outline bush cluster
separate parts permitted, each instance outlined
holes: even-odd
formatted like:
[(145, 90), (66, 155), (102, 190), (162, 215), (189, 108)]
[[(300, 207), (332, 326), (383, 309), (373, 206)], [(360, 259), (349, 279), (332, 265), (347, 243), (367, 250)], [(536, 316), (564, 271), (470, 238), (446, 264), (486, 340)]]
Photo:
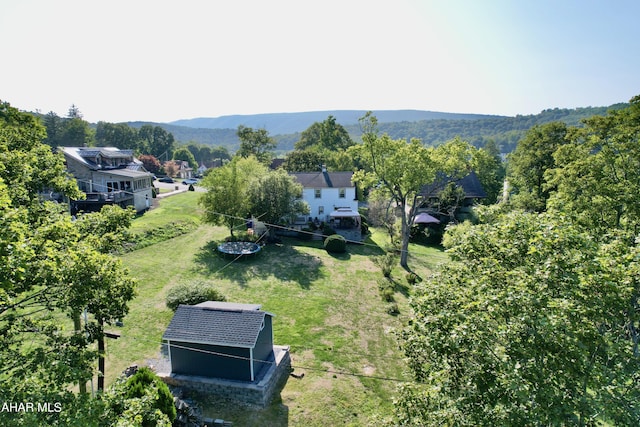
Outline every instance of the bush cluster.
[(213, 285), (200, 282), (188, 283), (176, 286), (170, 289), (166, 298), (166, 306), (174, 312), (180, 304), (193, 305), (208, 301), (226, 301), (226, 297), (213, 287)]
[(334, 234), (327, 237), (324, 241), (324, 248), (327, 252), (332, 253), (342, 253), (346, 252), (346, 240), (342, 235)]

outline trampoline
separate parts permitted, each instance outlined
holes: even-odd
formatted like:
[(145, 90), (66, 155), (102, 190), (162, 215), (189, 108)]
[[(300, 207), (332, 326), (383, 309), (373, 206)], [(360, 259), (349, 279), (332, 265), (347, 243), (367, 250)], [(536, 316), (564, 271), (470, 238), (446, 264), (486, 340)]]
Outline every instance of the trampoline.
[(240, 242), (228, 242), (220, 244), (217, 248), (218, 252), (225, 256), (230, 257), (237, 258), (241, 259), (250, 257), (258, 253), (261, 249), (260, 245), (250, 242), (238, 241)]

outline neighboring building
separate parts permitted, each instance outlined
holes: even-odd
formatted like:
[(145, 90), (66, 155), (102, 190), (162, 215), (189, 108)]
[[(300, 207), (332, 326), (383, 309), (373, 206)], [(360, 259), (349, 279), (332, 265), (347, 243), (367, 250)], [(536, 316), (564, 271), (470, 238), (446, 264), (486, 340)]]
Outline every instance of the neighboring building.
[(153, 196), (152, 187), (152, 174), (146, 171), (142, 163), (134, 157), (132, 150), (123, 150), (112, 147), (60, 147), (59, 150), (64, 154), (67, 169), (77, 181), (79, 189), (87, 195), (85, 200), (70, 201), (72, 214), (82, 211), (88, 212), (97, 211), (107, 204), (116, 204), (124, 207), (133, 206), (138, 213), (147, 210)]
[(186, 179), (193, 178), (193, 171), (194, 169), (190, 166), (188, 161), (180, 160), (175, 160), (176, 165), (177, 163), (178, 169), (177, 174), (180, 179)]
[(438, 208), (439, 204), (438, 195), (449, 183), (453, 182), (465, 192), (464, 198), (455, 210), (455, 216), (457, 220), (462, 221), (471, 218), (472, 206), (477, 203), (479, 199), (487, 198), (487, 196), (475, 172), (471, 171), (469, 174), (457, 180), (447, 177), (437, 180), (433, 184), (424, 186), (421, 193), (424, 201), (419, 208), (417, 212), (425, 212), (434, 216), (444, 224), (451, 218), (443, 212), (439, 212)]
[(421, 194), (426, 201), (438, 198), (438, 193), (444, 189), (448, 183), (453, 182), (464, 191), (465, 195), (463, 206), (468, 206), (474, 204), (479, 199), (486, 198), (487, 196), (475, 172), (471, 171), (469, 174), (457, 180), (447, 177), (437, 180), (432, 185), (425, 185), (422, 189)]
[(260, 305), (208, 301), (194, 306), (180, 304), (162, 338), (167, 346), (172, 375), (181, 375), (216, 378), (247, 382), (258, 382), (275, 362), (274, 353), (272, 319), (275, 315), (260, 310)]
[(361, 241), (361, 220), (358, 210), (358, 203), (355, 186), (352, 181), (353, 172), (328, 172), (324, 164), (319, 172), (310, 172), (290, 173), (303, 187), (303, 194), (302, 198), (309, 206), (310, 212), (308, 217), (301, 217), (297, 219), (296, 224), (306, 224), (308, 220), (318, 224), (323, 223), (327, 224), (339, 234), (351, 241)]

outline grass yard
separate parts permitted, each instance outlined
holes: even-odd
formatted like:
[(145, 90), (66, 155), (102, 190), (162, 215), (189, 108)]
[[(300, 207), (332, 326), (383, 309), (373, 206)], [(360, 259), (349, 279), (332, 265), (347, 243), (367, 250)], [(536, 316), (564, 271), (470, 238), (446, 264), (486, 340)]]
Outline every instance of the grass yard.
[[(341, 425), (370, 425), (376, 416), (388, 416), (392, 410), (392, 400), (399, 381), (408, 379), (394, 331), (400, 329), (410, 314), (406, 294), (410, 292), (402, 271), (398, 266), (392, 274), (398, 285), (395, 297), (401, 313), (395, 317), (386, 313), (386, 303), (380, 298), (377, 281), (383, 276), (370, 257), (382, 253), (387, 237), (376, 230), (365, 245), (349, 245), (347, 254), (332, 256), (321, 248), (321, 242), (286, 240), (282, 244), (266, 246), (256, 258), (232, 263), (216, 255), (214, 243), (228, 235), (228, 229), (201, 224), (193, 232), (123, 255), (122, 260), (138, 280), (138, 295), (130, 305), (130, 312), (124, 320), (121, 339), (107, 341), (107, 384), (133, 362), (141, 365), (158, 356), (162, 335), (173, 314), (165, 305), (165, 295), (170, 288), (181, 283), (198, 281), (212, 283), (232, 302), (259, 303), (264, 310), (274, 313), (274, 340), (277, 345), (291, 345), (292, 364), (296, 374), (306, 374), (302, 380), (290, 377), (279, 398), (263, 411), (212, 398), (203, 400), (204, 415), (231, 421), (236, 425), (299, 425), (310, 426)], [(200, 220), (196, 193), (188, 192), (162, 199), (160, 206), (134, 221), (133, 231), (139, 232), (152, 227), (166, 227), (178, 220)], [(447, 261), (443, 251), (420, 246), (411, 248), (410, 264), (423, 277), (439, 262)]]

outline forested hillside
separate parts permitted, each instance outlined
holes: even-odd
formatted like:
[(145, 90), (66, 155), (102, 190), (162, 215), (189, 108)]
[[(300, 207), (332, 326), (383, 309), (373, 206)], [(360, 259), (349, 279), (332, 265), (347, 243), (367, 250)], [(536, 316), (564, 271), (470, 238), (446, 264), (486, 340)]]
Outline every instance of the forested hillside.
[[(502, 153), (509, 153), (514, 149), (517, 143), (532, 126), (560, 120), (570, 126), (580, 126), (583, 119), (596, 115), (604, 115), (609, 109), (620, 109), (629, 105), (622, 103), (606, 107), (590, 107), (571, 109), (547, 109), (536, 115), (519, 115), (514, 117), (453, 114), (405, 110), (393, 112), (387, 111), (379, 121), (380, 132), (387, 133), (394, 139), (420, 138), (427, 145), (439, 144), (458, 136), (476, 146), (483, 146), (487, 140), (494, 140)], [(299, 139), (300, 132), (310, 126), (315, 121), (322, 121), (332, 114), (342, 113), (338, 111), (327, 112), (266, 114), (251, 116), (226, 116), (226, 120), (217, 122), (213, 119), (202, 118), (179, 122), (199, 125), (236, 124), (238, 117), (246, 119), (245, 126), (267, 129), (277, 142), (277, 152), (283, 153), (293, 150), (294, 143)], [(239, 140), (236, 134), (237, 128), (215, 129), (181, 126), (174, 124), (139, 122), (127, 122), (130, 126), (138, 128), (145, 124), (159, 126), (173, 134), (176, 140), (181, 143), (195, 142), (209, 145), (224, 146), (231, 152), (235, 152), (239, 146)], [(343, 125), (354, 140), (360, 140), (361, 132), (359, 125), (353, 122), (359, 111), (352, 111), (351, 116), (343, 112), (342, 117), (349, 122), (341, 122), (339, 117), (335, 115), (337, 122)], [(272, 130), (294, 127), (302, 130), (291, 133), (277, 133)], [(418, 120), (419, 113), (430, 113), (433, 118)], [(281, 126), (277, 121), (287, 124)]]
[[(256, 128), (263, 128), (273, 135), (284, 135), (305, 131), (313, 122), (321, 122), (331, 115), (344, 126), (349, 125), (357, 125), (359, 119), (366, 114), (367, 110), (328, 110), (319, 111), (284, 113), (273, 113), (249, 115), (232, 115), (213, 118), (198, 118), (174, 121), (169, 124), (197, 128), (217, 129), (230, 128), (236, 129), (240, 125)], [(374, 113), (380, 122), (390, 122), (432, 120), (442, 119), (455, 120), (471, 120), (501, 117), (492, 115), (438, 112), (419, 110), (375, 110)]]
[[(458, 136), (478, 147), (484, 146), (487, 140), (494, 140), (502, 153), (508, 153), (514, 150), (517, 143), (531, 127), (556, 121), (560, 121), (570, 126), (581, 126), (583, 119), (596, 115), (605, 115), (609, 109), (621, 109), (628, 106), (628, 104), (616, 104), (609, 107), (592, 107), (572, 109), (547, 109), (536, 115), (520, 115), (513, 117), (497, 117), (472, 120), (425, 120), (414, 122), (407, 121), (391, 123), (380, 123), (380, 131), (388, 134), (395, 139), (419, 138), (427, 145), (439, 144), (450, 140)], [(353, 138), (359, 138), (360, 131), (358, 126), (345, 126)]]

